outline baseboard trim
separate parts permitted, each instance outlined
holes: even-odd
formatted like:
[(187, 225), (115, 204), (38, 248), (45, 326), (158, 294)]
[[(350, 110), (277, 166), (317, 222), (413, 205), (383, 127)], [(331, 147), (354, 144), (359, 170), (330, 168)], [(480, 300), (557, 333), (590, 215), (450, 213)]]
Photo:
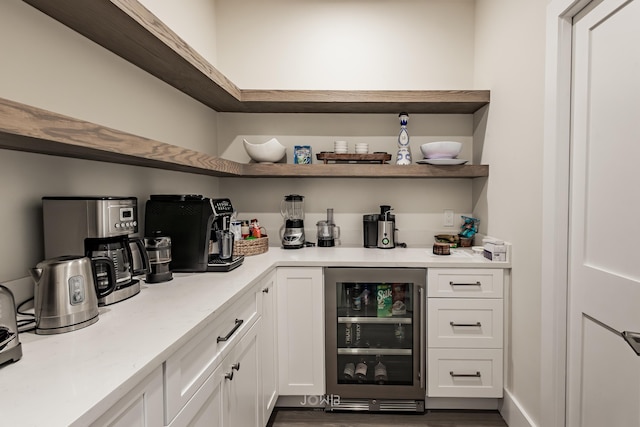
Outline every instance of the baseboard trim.
[(538, 427), (529, 416), (517, 400), (509, 391), (505, 389), (503, 398), (498, 409), (506, 423), (510, 427)]

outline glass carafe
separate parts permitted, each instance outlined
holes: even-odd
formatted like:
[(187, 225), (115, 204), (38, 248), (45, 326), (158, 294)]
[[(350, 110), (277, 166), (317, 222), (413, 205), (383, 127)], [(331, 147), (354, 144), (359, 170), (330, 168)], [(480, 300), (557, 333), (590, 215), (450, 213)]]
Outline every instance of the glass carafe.
[(287, 195), (281, 203), (281, 213), (283, 217), (287, 220), (304, 220), (304, 196), (294, 194), (292, 195)]

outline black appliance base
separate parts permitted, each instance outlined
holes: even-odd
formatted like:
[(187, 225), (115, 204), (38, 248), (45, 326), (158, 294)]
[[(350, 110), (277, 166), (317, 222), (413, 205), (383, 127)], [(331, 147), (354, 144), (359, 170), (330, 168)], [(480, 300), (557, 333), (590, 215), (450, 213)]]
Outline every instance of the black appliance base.
[(221, 260), (219, 257), (215, 256), (210, 257), (208, 263), (206, 271), (211, 272), (227, 272), (232, 270), (238, 267), (243, 263), (244, 259), (244, 255), (238, 255), (240, 256), (235, 256), (230, 260)]

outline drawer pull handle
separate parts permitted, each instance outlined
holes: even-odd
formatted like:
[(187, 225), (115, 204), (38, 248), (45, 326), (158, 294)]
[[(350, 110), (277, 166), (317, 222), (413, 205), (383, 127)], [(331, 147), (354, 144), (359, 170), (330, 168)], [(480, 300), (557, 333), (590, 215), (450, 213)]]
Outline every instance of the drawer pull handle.
[(471, 323), (456, 323), (452, 321), (450, 321), (450, 326), (455, 327), (482, 327), (481, 322)]
[(478, 281), (474, 283), (458, 283), (451, 281), (449, 283), (450, 286), (480, 286), (482, 285), (480, 281)]
[(481, 377), (481, 373), (478, 371), (474, 372), (476, 373), (468, 374), (461, 374), (450, 371), (450, 376), (455, 378), (456, 377), (475, 377), (479, 378)]
[(234, 374), (233, 371), (225, 374), (225, 379), (227, 379), (231, 381), (233, 380), (233, 378)]
[(234, 370), (239, 371), (240, 369), (240, 362), (238, 362), (232, 365), (232, 371)]
[(242, 319), (235, 319), (235, 324), (231, 331), (224, 337), (218, 336), (217, 339), (217, 343), (229, 340), (232, 335), (236, 332), (238, 328), (242, 325), (243, 321)]

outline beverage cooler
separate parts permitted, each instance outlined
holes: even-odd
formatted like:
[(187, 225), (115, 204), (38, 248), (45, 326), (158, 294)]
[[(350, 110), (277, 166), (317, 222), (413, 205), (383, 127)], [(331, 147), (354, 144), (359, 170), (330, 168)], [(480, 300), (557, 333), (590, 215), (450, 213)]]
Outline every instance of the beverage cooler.
[(425, 366), (425, 297), (426, 269), (412, 268), (325, 268), (326, 372), (327, 410), (397, 411), (424, 412), (426, 371)]

